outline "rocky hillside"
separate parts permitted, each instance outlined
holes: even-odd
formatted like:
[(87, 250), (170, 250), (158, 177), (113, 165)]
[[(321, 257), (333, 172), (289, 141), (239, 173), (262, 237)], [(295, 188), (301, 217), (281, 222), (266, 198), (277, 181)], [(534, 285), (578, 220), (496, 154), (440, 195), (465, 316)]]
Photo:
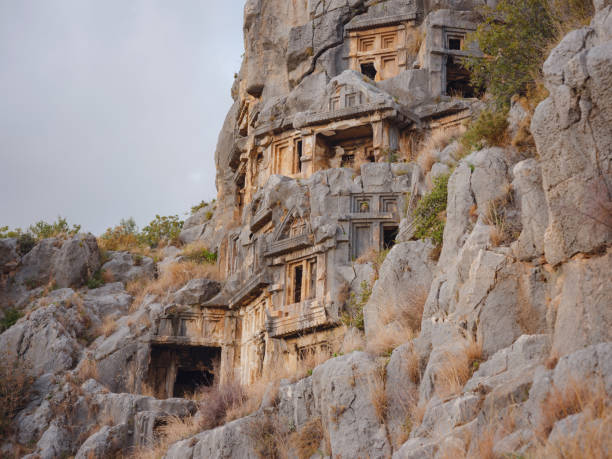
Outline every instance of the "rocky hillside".
[[(397, 241), (385, 256), (355, 261), (345, 303), (362, 312), (360, 325), (354, 315), (344, 325), (341, 349), (327, 360), (310, 362), (291, 375), (278, 368), (273, 375), (247, 388), (232, 382), (182, 397), (157, 399), (150, 385), (152, 342), (162, 319), (181, 307), (205, 303), (231, 287), (219, 266), (194, 258), (194, 247), (218, 252), (229, 229), (246, 226), (245, 214), (236, 213), (233, 156), (249, 138), (240, 134), (240, 113), (251, 103), (250, 129), (284, 123), (309, 110), (346, 68), (345, 26), (421, 9), (424, 29), (445, 17), (472, 19), (473, 1), (314, 1), (248, 0), (245, 9), (245, 58), (232, 92), (236, 101), (227, 116), (216, 151), (218, 201), (199, 210), (182, 226), (181, 243), (146, 252), (101, 250), (95, 236), (79, 234), (43, 239), (28, 250), (18, 238), (0, 239), (0, 350), (0, 457), (57, 458), (157, 457), (174, 458), (285, 458), (610, 457), (612, 452), (612, 6), (608, 0), (597, 0), (591, 23), (567, 34), (549, 53), (542, 70), (548, 95), (532, 112), (515, 98), (505, 121), (509, 138), (524, 130), (534, 137), (527, 148), (514, 141), (457, 155), (461, 143), (452, 138), (421, 145), (409, 164), (391, 164), (387, 174), (375, 175), (376, 164), (363, 167), (359, 176), (339, 167), (316, 173), (307, 180), (271, 177), (261, 187), (263, 199), (292, 209), (298, 198), (325, 205), (325, 198), (380, 182), (434, 203), (444, 176), (443, 209), (431, 215), (444, 221), (440, 243), (414, 233), (417, 203), (407, 198)], [(482, 101), (434, 97), (417, 69), (378, 84), (415, 114), (458, 105), (471, 113), (480, 113)], [(426, 56), (418, 48), (414, 67), (427, 67)], [(360, 290), (364, 279), (375, 279), (367, 293)], [(325, 220), (316, 233), (325, 241)], [(431, 159), (422, 161), (425, 145)]]

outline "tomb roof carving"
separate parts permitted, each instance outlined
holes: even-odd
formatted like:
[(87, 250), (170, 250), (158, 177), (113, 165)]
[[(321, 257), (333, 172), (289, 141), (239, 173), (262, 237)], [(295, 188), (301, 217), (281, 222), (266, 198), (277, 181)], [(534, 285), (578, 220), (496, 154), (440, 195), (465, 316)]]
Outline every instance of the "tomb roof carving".
[(346, 70), (329, 82), (324, 93), (317, 99), (313, 103), (307, 112), (298, 113), (294, 118), (293, 126), (297, 129), (310, 125), (319, 124), (338, 119), (357, 117), (375, 111), (387, 111), (389, 116), (401, 117), (417, 122), (417, 117), (404, 107), (394, 101), (392, 96), (378, 87), (366, 77), (360, 73), (352, 70)]
[(370, 29), (371, 28), (387, 26), (399, 24), (410, 21), (413, 21), (417, 19), (417, 11), (397, 15), (363, 19), (354, 18), (345, 28), (346, 31)]

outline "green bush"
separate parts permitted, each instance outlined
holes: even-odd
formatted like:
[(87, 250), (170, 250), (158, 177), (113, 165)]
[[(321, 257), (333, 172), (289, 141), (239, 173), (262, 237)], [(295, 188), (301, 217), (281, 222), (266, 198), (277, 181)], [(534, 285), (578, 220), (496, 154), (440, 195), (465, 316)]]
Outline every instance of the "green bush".
[(17, 245), (17, 250), (22, 256), (28, 253), (36, 244), (36, 239), (29, 233), (22, 233), (18, 236)]
[(441, 246), (443, 240), (443, 236), (445, 221), (445, 213), (447, 205), (447, 190), (449, 174), (444, 174), (433, 179), (433, 187), (431, 191), (422, 197), (413, 213), (415, 228), (415, 237), (419, 239), (426, 239), (430, 238), (436, 246)]
[(190, 214), (192, 215), (196, 213), (199, 210), (207, 206), (208, 206), (208, 202), (207, 202), (203, 200), (198, 204), (195, 204), (197, 205), (191, 207)]
[(506, 131), (508, 126), (507, 117), (507, 110), (504, 108), (489, 110), (483, 110), (477, 119), (471, 122), (466, 131), (463, 135), (460, 140), (466, 154), (483, 148), (487, 146), (502, 146), (506, 141)]
[(22, 312), (14, 308), (9, 308), (5, 310), (4, 317), (0, 321), (0, 333), (6, 330), (16, 323), (23, 315)]
[(49, 223), (41, 220), (30, 226), (28, 231), (38, 240), (64, 235), (71, 236), (75, 235), (80, 231), (81, 227), (80, 225), (72, 225), (72, 229), (65, 218), (58, 216), (57, 222)]
[(190, 261), (202, 264), (206, 263), (211, 264), (215, 264), (217, 261), (217, 253), (212, 252), (205, 248), (198, 248), (184, 252), (183, 253), (184, 257)]
[(178, 215), (168, 216), (162, 216), (156, 215), (154, 220), (149, 223), (142, 231), (139, 236), (139, 240), (153, 248), (157, 247), (161, 242), (174, 243), (178, 243), (178, 238), (184, 222), (179, 219)]
[(100, 287), (104, 285), (106, 283), (105, 282), (102, 275), (102, 271), (103, 270), (99, 269), (87, 280), (87, 284), (86, 284), (89, 289), (95, 289)]
[(138, 229), (136, 223), (132, 217), (125, 219), (121, 219), (119, 224), (113, 228), (109, 228), (99, 237), (98, 242), (101, 249), (106, 250), (128, 250), (136, 248), (140, 245)]
[(468, 38), (467, 49), (472, 48), (475, 42), (484, 54), (484, 58), (473, 56), (464, 60), (464, 65), (471, 73), (472, 84), (476, 87), (485, 87), (498, 107), (507, 106), (514, 94), (524, 95), (534, 88), (541, 75), (541, 69), (551, 47), (564, 33), (585, 22), (593, 13), (593, 7), (590, 0), (500, 0), (495, 8), (484, 6), (480, 11), (484, 20)]
[(342, 322), (347, 326), (351, 326), (363, 331), (364, 329), (364, 316), (363, 309), (370, 297), (372, 292), (372, 288), (367, 281), (362, 281), (360, 285), (361, 290), (359, 294), (352, 292), (348, 301), (345, 306), (345, 310), (342, 316)]

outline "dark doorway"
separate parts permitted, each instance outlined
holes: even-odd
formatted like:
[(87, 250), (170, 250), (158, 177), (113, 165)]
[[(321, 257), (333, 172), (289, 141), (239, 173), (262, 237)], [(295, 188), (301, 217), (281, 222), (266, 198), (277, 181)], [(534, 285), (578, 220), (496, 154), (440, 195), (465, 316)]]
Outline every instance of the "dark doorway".
[(361, 73), (366, 76), (372, 80), (375, 80), (376, 74), (377, 76), (377, 71), (373, 62), (369, 62), (371, 63), (365, 63), (361, 64)]
[(177, 397), (184, 397), (199, 390), (200, 388), (214, 385), (217, 381), (221, 358), (221, 347), (168, 345), (154, 345), (151, 349), (148, 384), (152, 388), (158, 398)]
[(466, 68), (462, 66), (460, 59), (448, 55), (446, 65), (446, 95), (468, 98), (476, 97), (476, 93), (470, 82), (470, 74)]
[(294, 272), (294, 303), (298, 303), (301, 302), (302, 296), (302, 286), (303, 272), (303, 268), (301, 265), (295, 267)]
[(180, 368), (178, 368), (174, 388), (173, 397), (184, 397), (189, 394), (196, 392), (199, 388), (212, 386), (214, 381), (214, 374), (206, 370), (195, 370)]
[(301, 172), (302, 168), (302, 164), (301, 161), (303, 154), (303, 144), (301, 139), (300, 139), (296, 141), (296, 166), (297, 172)]
[(457, 38), (449, 38), (448, 43), (448, 45), (449, 49), (456, 50), (461, 50), (461, 39)]
[(383, 229), (383, 250), (390, 249), (396, 243), (396, 239), (398, 235), (398, 226), (384, 226)]

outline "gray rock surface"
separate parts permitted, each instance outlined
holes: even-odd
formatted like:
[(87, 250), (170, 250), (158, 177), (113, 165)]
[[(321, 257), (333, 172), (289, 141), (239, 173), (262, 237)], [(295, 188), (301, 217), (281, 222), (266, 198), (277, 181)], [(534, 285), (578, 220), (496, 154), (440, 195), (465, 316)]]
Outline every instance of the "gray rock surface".
[[(549, 221), (544, 240), (546, 260), (555, 265), (566, 260), (578, 252), (592, 252), (612, 240), (612, 223), (610, 219), (609, 205), (612, 187), (612, 170), (609, 165), (612, 160), (612, 85), (610, 81), (612, 73), (612, 45), (610, 29), (586, 27), (568, 34), (551, 53), (544, 65), (544, 74), (550, 97), (539, 105), (533, 117), (531, 128), (541, 160), (543, 183), (549, 210)], [(604, 18), (609, 16), (609, 8), (600, 11), (593, 20), (593, 25), (604, 22)]]
[(109, 252), (110, 260), (103, 264), (101, 268), (111, 274), (114, 281), (126, 283), (135, 279), (142, 278), (153, 278), (155, 274), (155, 264), (151, 258), (132, 254), (128, 252)]
[(220, 283), (216, 281), (208, 279), (191, 279), (186, 285), (173, 294), (173, 301), (182, 305), (191, 305), (200, 304), (211, 298), (219, 292), (221, 287)]

